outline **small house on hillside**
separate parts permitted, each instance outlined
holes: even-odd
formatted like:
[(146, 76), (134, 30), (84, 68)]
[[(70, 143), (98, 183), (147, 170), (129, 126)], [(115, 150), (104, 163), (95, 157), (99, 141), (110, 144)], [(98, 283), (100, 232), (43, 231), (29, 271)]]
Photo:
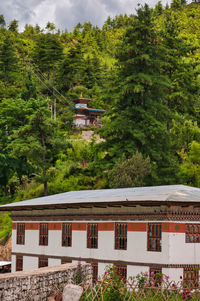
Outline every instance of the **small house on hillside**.
[(103, 274), (107, 264), (115, 264), (125, 277), (134, 276), (141, 272), (162, 273), (169, 276), (171, 280), (179, 281), (180, 277), (194, 285), (198, 285), (199, 279), (200, 257), (200, 189), (182, 185), (163, 186), (79, 191), (73, 191), (0, 206), (0, 211), (12, 211), (12, 271), (29, 270), (47, 266), (54, 266), (68, 262), (76, 262), (80, 260), (91, 263), (93, 267), (93, 275), (94, 279)]
[(91, 99), (80, 97), (73, 100), (75, 104), (75, 107), (70, 110), (73, 110), (75, 114), (75, 117), (74, 124), (76, 128), (83, 128), (88, 127), (93, 125), (96, 126), (101, 127), (101, 117), (105, 110), (99, 109), (90, 108), (88, 107), (88, 103), (90, 100)]

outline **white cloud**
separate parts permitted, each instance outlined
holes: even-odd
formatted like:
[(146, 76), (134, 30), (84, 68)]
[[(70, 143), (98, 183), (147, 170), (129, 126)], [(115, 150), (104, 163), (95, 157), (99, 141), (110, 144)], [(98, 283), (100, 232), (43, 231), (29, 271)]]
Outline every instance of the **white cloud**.
[[(0, 0), (0, 14), (3, 14), (7, 23), (14, 19), (18, 19), (20, 28), (22, 30), (25, 24), (29, 24), (33, 25), (38, 24), (43, 28), (45, 27), (48, 21), (55, 23), (57, 28), (64, 29), (73, 30), (73, 27), (79, 22), (83, 23), (89, 21), (94, 25), (102, 26), (108, 16), (114, 17), (115, 15), (127, 13), (127, 14), (134, 13), (138, 3), (144, 4), (146, 1), (150, 6), (154, 6), (159, 1), (155, 0), (85, 0), (5, 0)], [(168, 0), (163, 0), (164, 5)]]

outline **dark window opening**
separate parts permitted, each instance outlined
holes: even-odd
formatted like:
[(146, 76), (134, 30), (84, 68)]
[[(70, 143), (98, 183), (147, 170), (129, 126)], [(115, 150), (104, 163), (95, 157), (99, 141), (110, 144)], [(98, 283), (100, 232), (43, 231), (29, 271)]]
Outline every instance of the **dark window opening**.
[(49, 266), (48, 265), (48, 258), (43, 257), (39, 257), (38, 262), (38, 267), (40, 268)]
[(47, 223), (43, 224), (44, 223), (40, 224), (39, 233), (39, 245), (48, 245), (48, 225)]
[(121, 249), (126, 250), (127, 248), (127, 224), (125, 223), (116, 223), (115, 226), (115, 249)]
[(161, 285), (162, 279), (162, 268), (154, 266), (152, 267), (150, 267), (150, 278), (153, 278), (154, 280), (154, 286), (158, 286)]
[(183, 279), (184, 286), (190, 288), (188, 287), (193, 288), (197, 288), (199, 285), (199, 268), (184, 268)]
[(93, 283), (96, 283), (98, 279), (98, 263), (97, 262), (93, 262), (91, 263), (92, 267), (92, 277)]
[(72, 263), (72, 260), (68, 259), (61, 259), (61, 264)]
[(123, 265), (116, 265), (117, 270), (117, 274), (120, 275), (123, 280), (126, 280), (127, 278), (127, 266)]
[(155, 223), (149, 223), (148, 226), (148, 238), (147, 247), (148, 251), (161, 251), (161, 241), (162, 235), (161, 224)]
[(185, 240), (186, 238), (186, 243), (200, 243), (200, 224), (186, 224), (186, 233)]
[(23, 256), (16, 256), (16, 271), (23, 271)]
[(98, 248), (98, 224), (88, 224), (87, 227), (87, 248)]
[(72, 245), (72, 224), (70, 223), (65, 223), (63, 224), (62, 225), (62, 246), (71, 247)]
[(25, 241), (25, 224), (23, 223), (17, 223), (17, 244), (19, 244), (24, 245)]

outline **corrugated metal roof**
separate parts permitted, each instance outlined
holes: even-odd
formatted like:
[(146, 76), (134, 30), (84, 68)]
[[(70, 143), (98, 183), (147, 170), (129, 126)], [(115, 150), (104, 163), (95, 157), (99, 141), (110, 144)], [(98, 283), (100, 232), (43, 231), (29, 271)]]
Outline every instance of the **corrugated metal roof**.
[(11, 262), (9, 261), (0, 261), (0, 267), (4, 266), (11, 265)]
[(42, 197), (20, 202), (8, 204), (0, 206), (0, 210), (4, 210), (6, 208), (11, 210), (15, 207), (29, 207), (33, 206), (35, 207), (40, 206), (69, 204), (100, 203), (107, 203), (129, 201), (137, 202), (154, 201), (162, 202), (166, 201), (179, 202), (200, 202), (200, 189), (192, 187), (181, 185), (169, 185), (167, 186), (161, 186), (143, 187), (131, 188), (113, 189), (91, 190), (74, 191)]

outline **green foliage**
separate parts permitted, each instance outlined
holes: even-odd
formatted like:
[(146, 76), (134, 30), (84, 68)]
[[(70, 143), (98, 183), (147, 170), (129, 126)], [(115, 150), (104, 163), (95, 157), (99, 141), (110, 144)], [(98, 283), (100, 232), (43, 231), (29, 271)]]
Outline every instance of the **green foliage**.
[(185, 183), (186, 184), (191, 185), (196, 187), (200, 187), (200, 143), (196, 141), (192, 141), (191, 145), (190, 146), (188, 154), (183, 151), (179, 153), (183, 161), (181, 165), (180, 166), (180, 175)]
[(143, 157), (141, 153), (137, 152), (132, 156), (133, 157), (127, 159), (124, 157), (120, 160), (114, 165), (113, 169), (108, 172), (108, 179), (109, 187), (112, 188), (118, 188), (131, 187), (144, 186), (144, 178), (148, 175), (150, 174), (150, 161), (149, 157), (145, 159)]
[(158, 36), (153, 27), (152, 11), (146, 4), (144, 8), (139, 8), (137, 12), (137, 16), (130, 22), (124, 37), (123, 42), (118, 54), (119, 63), (119, 67), (117, 71), (118, 76), (117, 81), (112, 85), (117, 87), (114, 95), (115, 99), (114, 105), (107, 113), (108, 117), (105, 121), (102, 131), (102, 136), (106, 139), (105, 148), (108, 153), (109, 157), (121, 157), (121, 155), (130, 156), (137, 150), (146, 156), (150, 156), (151, 162), (159, 165), (160, 178), (162, 172), (166, 175), (166, 168), (170, 165), (169, 146), (169, 136), (166, 126), (170, 113), (166, 105), (165, 96), (167, 90), (170, 84), (168, 77), (164, 74), (164, 61), (165, 49), (161, 43)]
[(41, 107), (34, 111), (34, 113), (28, 117), (28, 123), (20, 127), (16, 130), (12, 136), (13, 141), (9, 144), (9, 148), (14, 157), (25, 157), (30, 164), (32, 164), (35, 169), (38, 170), (42, 169), (42, 175), (38, 176), (38, 178), (44, 185), (44, 195), (47, 195), (47, 184), (48, 180), (47, 171), (56, 156), (56, 152), (61, 148), (65, 146), (65, 143), (59, 135), (55, 135), (56, 129), (56, 123), (50, 119), (50, 113), (46, 107), (48, 102), (40, 100), (40, 105)]
[[(146, 5), (138, 9), (136, 15), (119, 15), (113, 18), (108, 17), (101, 29), (88, 22), (77, 24), (72, 32), (60, 32), (51, 21), (43, 28), (26, 24), (24, 32), (18, 32), (18, 21), (14, 20), (6, 27), (4, 16), (0, 14), (0, 196), (2, 201), (27, 199), (43, 195), (43, 184), (50, 194), (73, 190), (148, 185), (183, 183), (199, 186), (199, 161), (198, 163), (200, 136), (199, 128), (200, 94), (200, 62), (199, 39), (200, 5), (196, 3), (185, 4), (185, 0), (173, 0), (170, 6), (163, 7), (160, 0), (152, 10)], [(80, 131), (73, 129), (73, 114), (71, 110), (73, 98), (79, 97), (81, 93), (85, 97), (91, 98), (90, 107), (106, 109), (106, 114), (103, 118), (103, 128), (99, 132), (106, 141), (97, 144), (95, 139), (89, 142), (82, 141)], [(58, 119), (53, 122), (53, 104)]]
[(7, 33), (3, 41), (0, 46), (0, 80), (2, 80), (3, 81), (5, 86), (9, 83), (13, 83), (12, 84), (16, 81), (17, 77), (18, 67), (18, 62), (13, 43), (11, 35)]
[(0, 243), (4, 244), (11, 235), (12, 231), (11, 229), (12, 225), (12, 221), (8, 213), (4, 214), (1, 213), (0, 218), (1, 229), (0, 234)]

